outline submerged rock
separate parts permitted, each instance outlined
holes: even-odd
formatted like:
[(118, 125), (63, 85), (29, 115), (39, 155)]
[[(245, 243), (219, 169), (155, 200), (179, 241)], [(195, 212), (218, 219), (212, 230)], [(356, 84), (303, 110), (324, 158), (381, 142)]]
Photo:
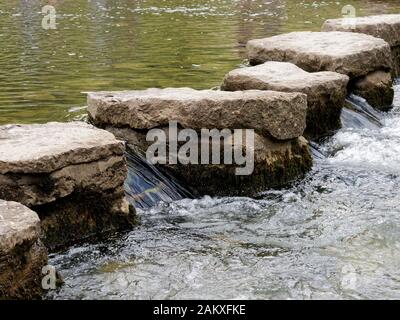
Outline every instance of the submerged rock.
[(232, 91), (256, 89), (259, 90), (271, 90), (287, 92), (301, 92), (306, 94), (308, 106), (307, 113), (307, 122), (306, 135), (313, 137), (319, 137), (339, 128), (340, 126), (340, 114), (345, 101), (347, 92), (348, 76), (333, 72), (320, 72), (310, 73), (303, 70), (295, 65), (290, 63), (270, 61), (257, 66), (237, 69), (230, 72), (225, 76), (222, 86), (222, 90)]
[(126, 165), (123, 157), (125, 145), (108, 132), (80, 122), (71, 123), (51, 123), (40, 125), (12, 125), (0, 126), (0, 136), (2, 141), (0, 148), (0, 198), (19, 202), (35, 210), (40, 215), (43, 234), (43, 242), (50, 247), (60, 246), (100, 232), (123, 228), (132, 225), (135, 217), (124, 197), (123, 183), (127, 173)]
[(306, 95), (299, 93), (288, 93), (252, 90), (241, 92), (228, 92), (212, 90), (196, 90), (188, 88), (177, 88), (157, 89), (153, 88), (148, 90), (117, 92), (101, 92), (88, 94), (88, 113), (95, 124), (100, 125), (112, 124), (117, 127), (128, 127), (139, 130), (167, 126), (170, 121), (175, 120), (184, 128), (189, 128), (197, 130), (202, 128), (217, 129), (231, 128), (240, 129), (254, 129), (260, 134), (282, 140), (297, 138), (303, 134), (305, 128), (306, 112)]
[(400, 76), (400, 57), (399, 53), (400, 49), (400, 14), (383, 14), (385, 15), (380, 15), (361, 17), (334, 19), (329, 19), (323, 24), (322, 31), (339, 31), (361, 33), (371, 35), (384, 40), (391, 46), (396, 76)]
[[(155, 129), (165, 135), (156, 142), (165, 143), (168, 157), (165, 161), (158, 164), (194, 191), (195, 195), (213, 195), (227, 196), (232, 195), (253, 196), (269, 187), (279, 187), (301, 176), (311, 168), (312, 161), (306, 140), (301, 137), (305, 126), (307, 104), (306, 95), (299, 93), (290, 93), (267, 91), (222, 92), (208, 90), (199, 92), (191, 89), (153, 89), (144, 91), (92, 93), (88, 97), (88, 113), (93, 122), (110, 131), (118, 137), (127, 141), (133, 148), (145, 153), (154, 142), (145, 141), (150, 129)], [(175, 122), (177, 135), (185, 129), (194, 129), (190, 132), (198, 138), (193, 145), (198, 152), (194, 161), (185, 162), (181, 161), (171, 162), (169, 157), (172, 153), (179, 160), (187, 156), (180, 154), (180, 150), (172, 150), (168, 147), (177, 142), (169, 139), (171, 121)], [(254, 169), (249, 175), (238, 175), (236, 170), (240, 167), (234, 162), (223, 161), (224, 152), (229, 149), (234, 155), (236, 150), (245, 157), (252, 152), (254, 156), (253, 161)], [(204, 138), (201, 134), (204, 129), (216, 129), (229, 129), (223, 139)], [(255, 129), (253, 146), (246, 141), (247, 133), (243, 133), (239, 144), (235, 138), (234, 129)], [(212, 162), (208, 153), (205, 162), (202, 157), (205, 145), (207, 150), (216, 149), (221, 160), (219, 164)], [(184, 145), (188, 141), (180, 141), (177, 147)]]
[[(290, 62), (309, 72), (327, 71), (331, 71), (347, 75), (350, 77), (349, 89), (352, 90), (355, 83), (370, 74), (379, 71), (390, 73), (393, 65), (390, 47), (386, 41), (369, 35), (359, 33), (339, 32), (295, 32), (262, 39), (250, 40), (247, 45), (248, 55), (251, 64), (259, 64), (268, 61), (275, 61)], [(368, 100), (374, 107), (381, 107), (380, 103), (385, 103), (394, 97), (389, 84), (386, 90), (372, 88), (372, 90), (382, 92), (383, 96), (378, 99)]]
[(42, 267), (47, 264), (47, 250), (41, 242), (39, 238), (40, 232), (40, 221), (38, 215), (33, 211), (19, 203), (0, 200), (0, 299), (25, 299), (40, 298), (41, 292)]

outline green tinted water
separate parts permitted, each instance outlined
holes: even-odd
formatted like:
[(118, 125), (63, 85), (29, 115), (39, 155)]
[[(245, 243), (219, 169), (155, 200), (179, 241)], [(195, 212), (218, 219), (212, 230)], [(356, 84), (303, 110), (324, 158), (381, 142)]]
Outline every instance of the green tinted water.
[[(208, 198), (162, 203), (148, 210), (139, 210), (143, 224), (128, 233), (99, 243), (76, 246), (50, 256), (50, 261), (64, 277), (66, 283), (61, 289), (49, 292), (45, 297), (51, 299), (97, 299), (249, 298), (253, 299), (400, 298), (400, 202), (398, 194), (400, 183), (400, 87), (396, 86), (396, 108), (389, 114), (378, 114), (381, 125), (344, 112), (344, 128), (319, 147), (322, 157), (316, 157), (314, 168), (304, 180), (285, 190), (267, 191), (261, 199), (237, 198)], [(325, 19), (339, 17), (344, 5), (354, 5), (357, 15), (400, 12), (400, 1), (200, 1), (66, 0), (62, 1), (0, 0), (0, 124), (57, 121), (79, 119), (84, 116), (85, 97), (81, 91), (135, 89), (148, 87), (189, 86), (196, 88), (208, 88), (219, 85), (224, 74), (241, 63), (245, 57), (244, 46), (247, 40), (295, 30), (318, 30)], [(41, 26), (41, 7), (49, 2), (55, 6), (58, 14), (56, 30), (44, 30)]]
[[(123, 0), (54, 0), (50, 1), (30, 0), (0, 0), (0, 124), (57, 121), (65, 121), (82, 117), (86, 98), (82, 91), (136, 89), (151, 87), (186, 86), (197, 88), (208, 88), (219, 85), (224, 75), (244, 60), (244, 44), (251, 38), (262, 37), (295, 30), (318, 30), (325, 19), (341, 16), (342, 7), (350, 4), (356, 8), (357, 15), (363, 15), (400, 11), (400, 1), (316, 1), (202, 0), (151, 0), (145, 1)], [(42, 26), (42, 6), (51, 3), (57, 10), (57, 30), (44, 30)]]

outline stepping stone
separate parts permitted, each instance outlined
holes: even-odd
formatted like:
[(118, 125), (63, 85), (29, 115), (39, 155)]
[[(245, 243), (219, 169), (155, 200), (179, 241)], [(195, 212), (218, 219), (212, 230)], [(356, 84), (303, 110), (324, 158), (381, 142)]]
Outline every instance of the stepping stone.
[(124, 143), (118, 140), (110, 133), (82, 122), (72, 122), (68, 123), (54, 123), (27, 125), (10, 125), (0, 126), (0, 198), (19, 202), (35, 210), (42, 219), (43, 241), (50, 248), (76, 241), (95, 233), (130, 226), (134, 218), (125, 199), (123, 186), (127, 171), (124, 159)]
[(29, 299), (40, 298), (41, 291), (41, 271), (43, 266), (47, 264), (47, 251), (39, 239), (40, 231), (40, 221), (38, 215), (33, 211), (19, 203), (0, 200), (0, 298), (5, 299)]
[[(111, 132), (117, 137), (126, 141), (133, 149), (146, 154), (153, 142), (146, 141), (146, 137), (152, 128), (165, 134), (160, 140), (167, 146), (177, 143), (168, 141), (171, 123), (175, 123), (177, 132), (186, 129), (195, 129), (191, 131), (198, 134), (195, 147), (199, 152), (195, 161), (186, 164), (181, 161), (173, 163), (168, 160), (156, 166), (170, 173), (192, 189), (196, 195), (227, 196), (233, 195), (252, 196), (271, 187), (282, 186), (302, 176), (312, 167), (312, 160), (307, 142), (302, 136), (305, 126), (307, 103), (305, 94), (255, 90), (231, 92), (206, 90), (200, 91), (187, 88), (168, 89), (150, 89), (141, 91), (88, 93), (88, 113), (93, 122)], [(254, 171), (247, 175), (237, 175), (238, 164), (221, 161), (220, 165), (201, 161), (203, 154), (202, 149), (206, 144), (211, 151), (215, 146), (222, 153), (221, 160), (225, 149), (240, 150), (245, 157), (252, 150), (254, 157)], [(242, 144), (232, 141), (233, 129), (254, 129), (254, 145), (247, 143), (244, 138)], [(229, 129), (229, 134), (224, 138), (214, 140), (198, 136), (205, 129)], [(178, 143), (179, 147), (184, 143)], [(176, 155), (177, 151), (171, 152)]]
[(392, 66), (390, 47), (385, 41), (368, 35), (344, 32), (293, 32), (262, 39), (250, 40), (247, 45), (248, 55), (251, 65), (259, 64), (268, 61), (275, 61), (290, 62), (309, 72), (328, 71), (336, 72), (348, 75), (351, 79), (363, 76), (378, 70), (391, 70)]
[(325, 135), (336, 129), (340, 128), (340, 114), (345, 101), (347, 92), (348, 76), (333, 72), (321, 72), (309, 73), (291, 63), (270, 61), (260, 65), (252, 67), (241, 68), (231, 71), (225, 77), (221, 89), (229, 91), (246, 90), (270, 90), (288, 92), (301, 92), (306, 94), (308, 103), (306, 135), (315, 138)]
[(297, 138), (303, 134), (305, 128), (306, 112), (306, 95), (299, 93), (289, 93), (265, 91), (228, 92), (212, 90), (196, 90), (188, 88), (177, 88), (157, 89), (156, 88), (138, 91), (88, 93), (88, 114), (96, 125), (112, 125), (116, 127), (128, 127), (139, 130), (167, 126), (170, 121), (177, 121), (183, 128), (200, 129), (222, 129), (226, 128), (239, 129), (253, 129), (260, 134), (282, 140)]
[[(384, 72), (389, 76), (393, 66), (391, 53), (389, 44), (382, 39), (376, 38), (366, 34), (343, 32), (293, 32), (262, 39), (252, 40), (247, 43), (248, 56), (251, 64), (255, 65), (270, 61), (290, 62), (309, 72), (332, 71), (350, 76), (350, 89), (357, 88), (357, 83), (375, 72)], [(376, 108), (385, 108), (392, 103), (394, 93), (392, 87), (392, 82), (379, 76), (373, 75), (372, 80), (379, 78), (378, 82), (367, 80), (369, 89), (365, 90), (366, 83), (357, 93), (369, 92), (364, 98)]]
[(328, 20), (323, 24), (322, 31), (337, 31), (352, 32), (366, 34), (385, 40), (391, 47), (394, 66), (396, 72), (396, 76), (400, 76), (400, 14), (386, 14), (373, 16), (351, 18), (331, 19)]

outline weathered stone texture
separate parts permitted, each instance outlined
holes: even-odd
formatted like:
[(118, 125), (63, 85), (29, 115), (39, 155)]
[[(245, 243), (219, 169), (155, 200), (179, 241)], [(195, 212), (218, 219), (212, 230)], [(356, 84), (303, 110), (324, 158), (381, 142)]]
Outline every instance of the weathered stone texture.
[[(255, 134), (254, 149), (254, 172), (250, 175), (239, 176), (235, 174), (239, 166), (235, 164), (230, 165), (220, 164), (191, 164), (185, 165), (180, 163), (174, 164), (158, 165), (183, 182), (197, 195), (226, 196), (255, 196), (260, 192), (270, 188), (281, 187), (301, 177), (312, 168), (312, 160), (307, 141), (303, 137), (282, 141), (265, 137)], [(111, 126), (105, 127), (116, 136), (127, 141), (127, 143), (135, 149), (145, 152), (152, 142), (146, 141), (146, 133), (128, 128), (118, 128)], [(210, 143), (208, 150), (212, 150), (214, 142), (208, 141), (206, 142), (199, 140), (199, 150), (202, 143)], [(242, 150), (244, 156), (248, 151), (244, 138), (243, 145), (239, 146)], [(222, 140), (218, 147), (221, 151), (221, 159), (223, 159), (224, 142)], [(162, 128), (166, 134), (168, 146), (168, 128)], [(235, 148), (235, 144), (228, 144)]]
[(126, 227), (133, 224), (134, 214), (125, 200), (123, 185), (127, 170), (124, 158), (124, 144), (107, 131), (98, 129), (85, 123), (74, 122), (72, 123), (51, 123), (39, 125), (8, 125), (0, 127), (0, 189), (0, 198), (16, 201), (35, 209), (42, 221), (44, 243), (51, 248), (69, 243), (111, 228)]
[[(140, 91), (88, 93), (88, 113), (94, 123), (110, 131), (120, 138), (125, 140), (135, 148), (145, 152), (152, 143), (146, 142), (146, 135), (150, 129), (160, 129), (167, 131), (169, 123), (176, 122), (179, 129), (193, 129), (198, 133), (203, 129), (230, 129), (255, 129), (254, 162), (254, 171), (249, 175), (237, 175), (236, 169), (240, 166), (222, 161), (218, 164), (207, 164), (203, 162), (184, 164), (180, 161), (176, 164), (168, 162), (160, 166), (167, 170), (200, 195), (244, 195), (251, 196), (270, 187), (278, 187), (298, 178), (311, 168), (311, 156), (306, 141), (302, 136), (306, 123), (307, 100), (306, 94), (256, 90), (230, 92), (206, 90), (199, 91), (187, 88), (151, 89)], [(245, 143), (237, 145), (231, 141), (225, 146), (223, 141), (211, 141), (207, 137), (206, 141), (199, 140), (199, 153), (203, 144), (209, 144), (210, 151), (214, 145), (222, 150), (227, 147), (249, 150), (254, 147)], [(167, 150), (168, 157), (172, 150)]]
[(42, 292), (41, 285), (41, 272), (42, 268), (47, 262), (47, 251), (39, 239), (40, 233), (40, 221), (38, 215), (28, 208), (19, 203), (0, 200), (0, 299), (28, 299), (39, 298)]
[[(275, 61), (290, 62), (309, 72), (328, 71), (332, 71), (350, 76), (349, 91), (353, 89), (355, 83), (370, 74), (379, 71), (391, 73), (393, 69), (393, 60), (390, 45), (384, 40), (366, 34), (334, 31), (331, 32), (296, 32), (274, 36), (269, 38), (252, 40), (247, 43), (248, 56), (251, 64), (259, 64), (268, 61)], [(388, 101), (392, 96), (390, 92), (391, 84), (384, 91), (379, 88), (372, 88), (373, 91), (378, 91), (387, 95), (380, 97), (379, 101)], [(370, 96), (364, 96), (370, 104), (375, 107), (382, 108), (382, 106), (376, 104), (376, 99), (369, 100)]]
[(139, 91), (88, 93), (88, 113), (94, 123), (100, 126), (110, 124), (116, 127), (127, 127), (140, 130), (166, 126), (171, 121), (175, 120), (184, 128), (200, 129), (204, 128), (215, 129), (233, 128), (238, 129), (254, 129), (260, 134), (282, 140), (297, 138), (302, 135), (306, 124), (306, 95), (299, 93), (289, 93), (253, 90), (241, 92), (229, 92), (210, 90), (197, 90), (186, 88), (170, 88), (166, 89), (150, 89)]
[(384, 40), (393, 47), (400, 46), (400, 14), (385, 14), (379, 15), (350, 18), (330, 19), (326, 20), (322, 27), (322, 31), (338, 31), (360, 33), (367, 34)]
[(307, 122), (306, 135), (313, 137), (319, 137), (339, 128), (340, 126), (340, 115), (347, 93), (348, 76), (332, 72), (320, 72), (310, 73), (305, 71), (293, 64), (282, 62), (269, 61), (263, 64), (252, 67), (241, 68), (231, 71), (225, 77), (221, 89), (229, 91), (246, 90), (270, 90), (286, 92), (301, 92), (306, 94), (308, 106), (307, 113)]
[(249, 59), (252, 64), (259, 64), (268, 61), (275, 61), (290, 62), (309, 72), (326, 71), (332, 71), (348, 75), (351, 79), (367, 75), (369, 73), (378, 70), (391, 70), (392, 66), (390, 47), (385, 41), (368, 35), (362, 34), (343, 32), (295, 32), (274, 36), (269, 38), (252, 40), (248, 42), (247, 47)]

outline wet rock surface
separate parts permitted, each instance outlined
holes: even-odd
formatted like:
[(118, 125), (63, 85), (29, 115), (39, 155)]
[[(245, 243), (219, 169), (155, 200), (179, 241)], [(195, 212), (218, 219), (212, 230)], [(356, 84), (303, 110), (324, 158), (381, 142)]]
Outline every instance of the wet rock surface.
[(41, 272), (42, 268), (47, 262), (47, 251), (39, 239), (40, 233), (40, 221), (38, 215), (33, 211), (19, 203), (0, 200), (0, 299), (26, 299), (39, 298), (42, 292), (41, 287)]
[[(0, 145), (0, 198), (16, 201), (35, 209), (42, 221), (43, 235), (43, 242), (51, 248), (70, 243), (100, 232), (127, 227), (133, 224), (134, 216), (133, 211), (125, 200), (123, 185), (127, 170), (123, 156), (124, 144), (108, 132), (80, 122), (71, 123), (51, 123), (40, 125), (8, 125), (0, 127), (0, 137), (2, 141)], [(67, 201), (67, 199), (79, 199), (79, 201)]]
[(221, 89), (229, 91), (246, 90), (256, 89), (259, 90), (270, 90), (288, 92), (301, 92), (306, 94), (308, 106), (307, 113), (307, 122), (306, 135), (313, 137), (317, 137), (328, 133), (340, 127), (340, 113), (343, 106), (347, 92), (348, 76), (333, 72), (321, 72), (309, 73), (291, 63), (270, 61), (256, 66), (236, 69), (230, 72), (225, 76)]
[(383, 14), (385, 15), (380, 15), (360, 17), (351, 18), (329, 19), (323, 24), (322, 31), (340, 31), (360, 33), (368, 34), (384, 40), (392, 46), (400, 46), (400, 14)]
[(154, 88), (140, 91), (110, 92), (88, 93), (88, 113), (95, 124), (102, 125), (112, 124), (117, 127), (127, 127), (140, 130), (166, 126), (171, 121), (177, 121), (183, 128), (200, 129), (204, 128), (215, 129), (233, 128), (238, 129), (254, 129), (260, 134), (282, 140), (297, 138), (302, 135), (306, 124), (306, 95), (299, 93), (289, 93), (253, 90), (242, 92), (227, 92), (211, 90), (197, 90), (186, 88), (176, 88), (158, 89)]

